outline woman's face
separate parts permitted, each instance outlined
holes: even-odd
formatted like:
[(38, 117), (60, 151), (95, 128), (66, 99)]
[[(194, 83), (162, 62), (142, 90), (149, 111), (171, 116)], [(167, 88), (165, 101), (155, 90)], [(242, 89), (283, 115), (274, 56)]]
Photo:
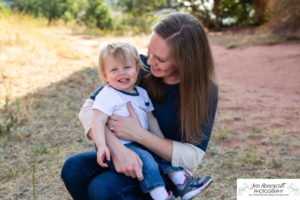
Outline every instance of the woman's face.
[(153, 76), (158, 78), (162, 78), (163, 82), (169, 84), (174, 84), (179, 82), (179, 77), (178, 72), (175, 65), (174, 60), (171, 56), (170, 49), (169, 45), (167, 43), (164, 39), (154, 32), (151, 34), (150, 41), (148, 47), (148, 58), (147, 62), (151, 67), (151, 72)]

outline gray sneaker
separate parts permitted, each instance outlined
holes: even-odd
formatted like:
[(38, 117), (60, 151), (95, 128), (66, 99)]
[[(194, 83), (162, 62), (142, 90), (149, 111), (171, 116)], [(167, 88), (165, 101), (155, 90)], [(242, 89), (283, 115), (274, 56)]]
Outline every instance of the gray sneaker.
[(185, 182), (181, 185), (177, 185), (178, 192), (181, 197), (182, 200), (189, 200), (195, 197), (207, 188), (209, 187), (212, 182), (212, 178), (210, 176), (206, 176), (199, 178), (191, 176), (190, 175), (186, 173), (186, 178)]

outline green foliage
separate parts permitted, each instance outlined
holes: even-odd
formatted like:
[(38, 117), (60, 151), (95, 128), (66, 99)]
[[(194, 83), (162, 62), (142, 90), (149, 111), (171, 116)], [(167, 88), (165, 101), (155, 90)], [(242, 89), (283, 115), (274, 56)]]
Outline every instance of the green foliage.
[(108, 29), (112, 27), (112, 19), (110, 11), (106, 4), (104, 0), (14, 0), (13, 9), (24, 13), (33, 15), (37, 17), (47, 17), (49, 24), (58, 19), (63, 19), (64, 21), (68, 21), (75, 20), (76, 22), (85, 24), (91, 27), (96, 27), (102, 29)]
[(137, 34), (144, 33), (149, 33), (153, 24), (157, 21), (157, 17), (153, 16), (155, 15), (148, 14), (144, 14), (137, 17), (132, 14), (128, 13), (129, 14), (123, 14), (122, 17), (115, 17), (113, 29), (119, 32), (124, 33), (124, 32), (129, 33)]
[(156, 22), (158, 17), (154, 14), (163, 9), (172, 7), (176, 4), (176, 0), (139, 0), (141, 1), (133, 0), (118, 0), (114, 6), (122, 12), (122, 17), (117, 16), (114, 22), (114, 29), (118, 31), (128, 32), (136, 34), (141, 33), (148, 33), (151, 29), (152, 25)]
[[(46, 15), (48, 18), (48, 22), (50, 23), (54, 20), (60, 18), (62, 16), (66, 9), (66, 5), (64, 0), (49, 0), (51, 1), (46, 1), (48, 2), (48, 6), (46, 2), (43, 6), (42, 5), (43, 11), (43, 13), (46, 13)], [(44, 5), (46, 4), (47, 6)]]
[(61, 17), (64, 13), (67, 7), (66, 1), (62, 0), (14, 0), (12, 5), (13, 9), (27, 14), (31, 14), (38, 17), (42, 16), (47, 18), (49, 23)]
[[(167, 10), (173, 10), (189, 12), (200, 20), (204, 26), (210, 29), (220, 30), (224, 26), (239, 26), (258, 25), (270, 22), (271, 29), (276, 32), (286, 35), (286, 30), (296, 31), (299, 26), (299, 0), (291, 0), (287, 1), (279, 0), (274, 1), (272, 9), (269, 8), (266, 0), (179, 0), (111, 0), (109, 1), (103, 0), (13, 0), (12, 8), (17, 11), (39, 17), (46, 17), (49, 24), (58, 19), (63, 19), (65, 22), (72, 21), (92, 27), (103, 29), (113, 29), (117, 31), (125, 29), (135, 33), (144, 32), (148, 32), (156, 18), (156, 14), (160, 14)], [(9, 10), (5, 4), (4, 0), (0, 0), (0, 15), (8, 14)], [(114, 20), (110, 9), (117, 13)], [(106, 2), (109, 2), (110, 7), (107, 6)]]
[(119, 0), (117, 4), (117, 6), (119, 6), (124, 13), (130, 13), (131, 15), (138, 16), (155, 11), (159, 11), (161, 9), (165, 8), (169, 8), (177, 1), (173, 0), (142, 0), (136, 1), (138, 0)]
[(74, 20), (78, 22), (81, 22), (86, 9), (87, 9), (88, 5), (88, 4), (87, 0), (67, 0), (66, 3), (66, 8), (67, 8), (64, 13), (62, 17), (65, 21), (69, 21)]
[(8, 6), (4, 1), (5, 0), (0, 0), (0, 17), (1, 15), (5, 15), (9, 14), (10, 10)]
[(180, 8), (183, 8), (190, 13), (198, 18), (206, 27), (215, 29), (219, 29), (224, 26), (233, 25), (245, 25), (252, 24), (254, 20), (254, 12), (251, 0), (214, 0), (213, 2), (210, 0), (195, 0), (197, 1), (192, 0), (188, 1), (184, 0), (178, 0)]
[(5, 10), (7, 9), (7, 5), (5, 4), (4, 0), (0, 0), (0, 11)]
[(84, 15), (83, 20), (85, 23), (87, 25), (91, 27), (96, 27), (102, 29), (110, 29), (112, 26), (112, 17), (109, 9), (105, 3), (104, 0), (88, 0), (88, 6), (86, 10)]
[(218, 10), (220, 11), (222, 20), (223, 19), (227, 19), (229, 18), (233, 19), (230, 23), (226, 24), (226, 20), (225, 23), (223, 20), (222, 25), (244, 25), (253, 24), (255, 20), (254, 12), (253, 7), (251, 1), (247, 0), (221, 0), (218, 6)]

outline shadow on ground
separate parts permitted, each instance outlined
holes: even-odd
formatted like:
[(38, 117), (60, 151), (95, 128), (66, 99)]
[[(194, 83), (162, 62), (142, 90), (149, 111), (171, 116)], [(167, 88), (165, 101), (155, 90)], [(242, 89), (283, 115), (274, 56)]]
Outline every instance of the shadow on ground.
[[(91, 147), (90, 143), (83, 137), (83, 130), (79, 122), (77, 115), (82, 104), (92, 91), (97, 87), (98, 82), (98, 73), (96, 68), (86, 68), (83, 70), (75, 73), (66, 79), (56, 83), (52, 84), (33, 93), (9, 103), (6, 110), (1, 111), (1, 120), (4, 121), (3, 117), (8, 114), (18, 119), (9, 133), (3, 133), (0, 137), (0, 166), (1, 170), (0, 175), (0, 199), (67, 199), (68, 195), (60, 179), (60, 170), (65, 159), (72, 154)], [(7, 124), (2, 125), (7, 127)]]

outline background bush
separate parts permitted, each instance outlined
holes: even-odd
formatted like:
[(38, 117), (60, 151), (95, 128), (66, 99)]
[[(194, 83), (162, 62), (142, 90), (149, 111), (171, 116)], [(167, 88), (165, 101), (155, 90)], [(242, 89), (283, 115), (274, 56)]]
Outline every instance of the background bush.
[[(236, 26), (240, 27), (257, 25), (266, 25), (274, 33), (298, 32), (300, 24), (300, 16), (299, 12), (300, 8), (300, 1), (296, 0), (141, 0), (139, 1), (133, 0), (42, 0), (11, 0), (12, 4), (11, 8), (16, 11), (32, 15), (38, 17), (46, 17), (49, 24), (61, 19), (67, 22), (72, 21), (103, 30), (111, 30), (136, 33), (147, 32), (151, 29), (151, 25), (156, 21), (157, 16), (159, 16), (167, 10), (188, 12), (197, 17), (209, 30), (221, 30), (225, 27), (229, 27)], [(0, 0), (0, 10), (2, 14), (7, 8), (3, 2), (8, 1)]]

